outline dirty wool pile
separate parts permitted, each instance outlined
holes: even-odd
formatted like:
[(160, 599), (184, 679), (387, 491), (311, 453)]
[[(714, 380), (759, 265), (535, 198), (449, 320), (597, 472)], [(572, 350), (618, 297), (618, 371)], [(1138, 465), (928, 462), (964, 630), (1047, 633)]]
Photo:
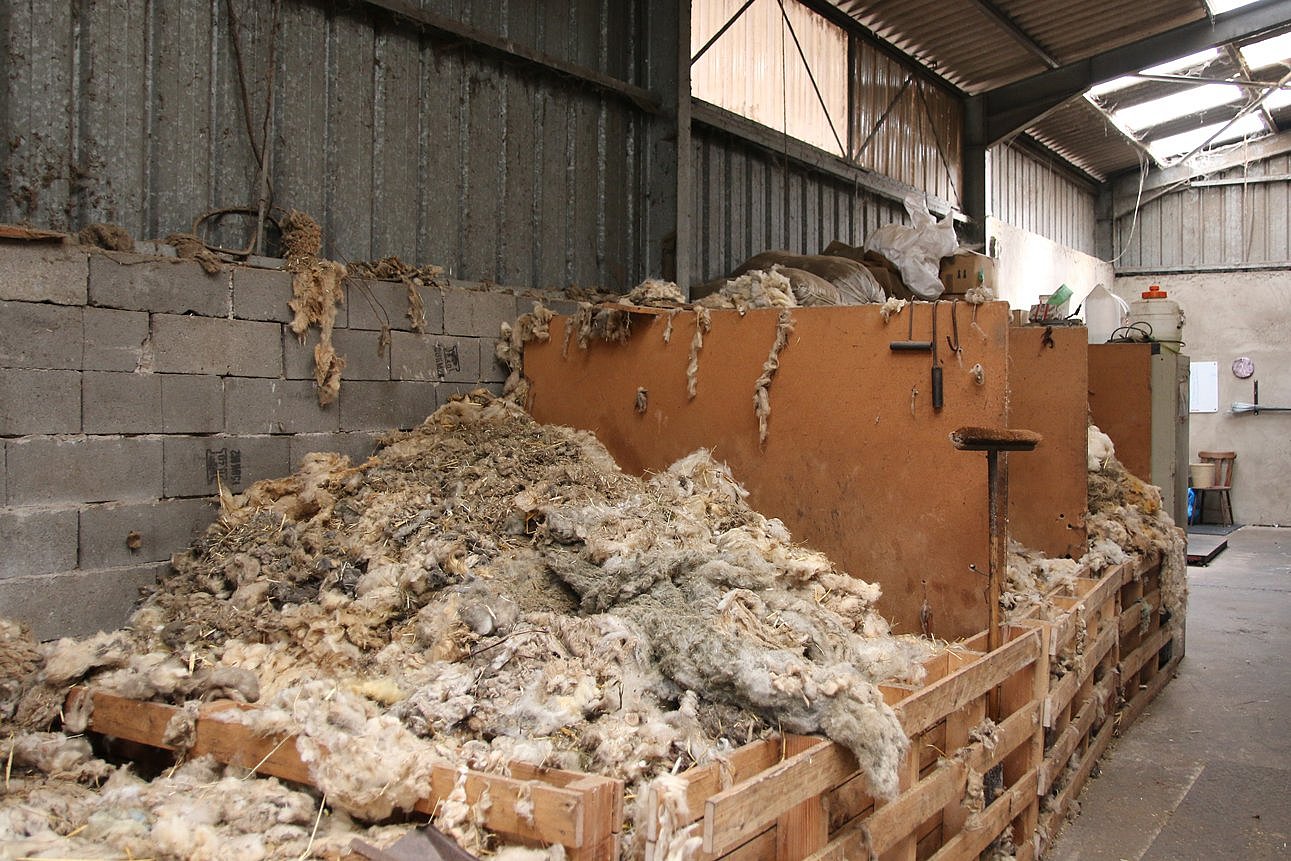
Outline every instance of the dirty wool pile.
[(1026, 617), (1038, 608), (1043, 616), (1056, 612), (1046, 597), (1056, 589), (1073, 585), (1077, 577), (1098, 578), (1110, 567), (1136, 558), (1161, 557), (1162, 602), (1169, 615), (1182, 619), (1186, 609), (1186, 536), (1163, 507), (1160, 489), (1132, 475), (1116, 458), (1113, 443), (1099, 428), (1091, 425), (1088, 430), (1087, 481), (1087, 550), (1080, 560), (1047, 557), (1042, 553), (1010, 541), (1007, 577), (1000, 601), (1009, 620)]
[[(40, 817), (125, 852), (181, 858), (174, 826), (157, 833), (191, 785), (230, 783), (271, 787), (245, 802), (278, 819), (257, 841), (237, 830), (238, 815), (208, 803), (190, 833), (252, 843), (241, 857), (293, 857), (334, 851), (350, 816), (370, 823), (408, 809), (424, 789), (433, 763), (448, 761), (494, 772), (517, 760), (623, 777), (642, 799), (646, 780), (703, 762), (770, 731), (822, 732), (850, 748), (878, 794), (891, 795), (907, 740), (874, 684), (889, 679), (916, 681), (928, 646), (917, 639), (893, 637), (873, 608), (879, 588), (834, 569), (826, 557), (793, 544), (782, 523), (753, 512), (727, 469), (701, 450), (647, 480), (623, 474), (591, 434), (536, 423), (513, 403), (481, 395), (446, 405), (417, 429), (390, 437), (376, 457), (358, 466), (337, 455), (309, 455), (296, 474), (223, 497), (223, 515), (122, 630), (86, 641), (7, 648), (25, 685), (9, 693), (6, 714), (18, 738), (52, 723), (67, 686), (81, 679), (126, 696), (180, 702), (207, 695), (255, 700), (260, 706), (235, 718), (265, 732), (291, 730), (332, 813), (306, 850), (316, 801), (269, 781), (246, 781), (204, 761), (174, 772), (167, 792), (92, 760), (86, 747), (68, 752), (64, 772), (80, 791), (62, 795), (39, 780), (17, 806), (0, 801), (0, 840), (24, 840), (33, 808)], [(472, 852), (495, 849), (467, 806), (445, 804), (435, 820)], [(640, 855), (639, 830), (624, 843), (625, 856)], [(54, 734), (43, 739), (54, 748), (71, 742)], [(130, 798), (130, 814), (109, 801)], [(103, 793), (83, 788), (105, 778)]]

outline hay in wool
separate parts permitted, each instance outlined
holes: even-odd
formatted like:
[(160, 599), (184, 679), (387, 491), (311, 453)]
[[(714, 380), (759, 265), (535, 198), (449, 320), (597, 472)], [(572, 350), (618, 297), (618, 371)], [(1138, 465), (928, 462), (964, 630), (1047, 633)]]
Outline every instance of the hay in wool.
[(645, 307), (673, 308), (685, 304), (686, 298), (674, 282), (651, 279), (647, 279), (630, 291), (623, 297), (623, 301), (627, 304)]
[[(879, 588), (837, 570), (824, 556), (794, 544), (782, 523), (754, 512), (728, 469), (701, 450), (648, 479), (625, 475), (590, 434), (536, 423), (515, 404), (482, 394), (445, 405), (413, 432), (391, 434), (375, 457), (356, 466), (340, 455), (309, 455), (295, 474), (224, 496), (221, 516), (121, 631), (84, 641), (54, 644), (43, 657), (45, 684), (53, 690), (85, 679), (118, 692), (183, 703), (215, 688), (261, 702), (257, 710), (219, 712), (264, 732), (289, 732), (333, 812), (371, 821), (410, 808), (435, 762), (499, 772), (515, 761), (592, 771), (623, 778), (639, 797), (651, 779), (722, 757), (736, 746), (777, 731), (822, 732), (853, 749), (877, 794), (892, 795), (906, 739), (875, 685), (884, 680), (916, 681), (931, 647), (916, 638), (893, 637), (873, 608)], [(491, 852), (495, 844), (480, 828), (480, 810), (445, 804), (434, 821), (465, 845)], [(643, 836), (635, 831), (625, 841), (625, 857), (640, 851)], [(148, 837), (156, 848), (178, 832)]]

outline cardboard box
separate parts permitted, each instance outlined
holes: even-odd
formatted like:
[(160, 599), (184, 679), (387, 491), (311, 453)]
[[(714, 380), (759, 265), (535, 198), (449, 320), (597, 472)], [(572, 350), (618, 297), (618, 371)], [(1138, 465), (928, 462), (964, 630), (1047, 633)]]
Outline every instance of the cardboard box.
[(962, 295), (972, 288), (978, 286), (984, 286), (993, 290), (997, 290), (995, 262), (993, 258), (974, 252), (966, 251), (941, 259), (940, 278), (947, 294)]

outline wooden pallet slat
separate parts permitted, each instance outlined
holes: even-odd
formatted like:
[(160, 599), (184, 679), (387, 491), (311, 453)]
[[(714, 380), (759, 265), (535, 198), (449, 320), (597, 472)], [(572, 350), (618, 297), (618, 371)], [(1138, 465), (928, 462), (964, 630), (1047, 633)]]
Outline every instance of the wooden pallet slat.
[(708, 852), (720, 852), (724, 847), (738, 845), (748, 833), (756, 832), (808, 799), (818, 796), (844, 781), (857, 770), (856, 758), (842, 745), (811, 738), (813, 744), (741, 784), (720, 792), (705, 802), (703, 837), (703, 849)]
[(894, 708), (907, 735), (912, 736), (924, 731), (947, 715), (994, 688), (1018, 670), (1026, 666), (1040, 656), (1044, 648), (1040, 632), (1034, 629), (1028, 629), (1019, 636), (977, 661), (953, 673), (899, 702)]
[[(534, 769), (532, 780), (474, 771), (466, 772), (464, 787), (468, 802), (474, 804), (486, 791), (492, 800), (484, 817), (484, 825), (492, 831), (517, 840), (567, 846), (583, 859), (610, 859), (617, 844), (613, 814), (621, 803), (622, 783), (608, 778), (549, 769)], [(244, 724), (221, 720), (220, 712), (244, 707), (219, 701), (202, 707), (196, 719), (193, 743), (185, 752), (192, 757), (210, 755), (222, 762), (304, 785), (313, 785), (308, 767), (300, 758), (292, 735), (261, 736)], [(181, 709), (172, 705), (138, 701), (78, 686), (69, 694), (68, 709), (82, 708), (85, 697), (93, 704), (88, 729), (100, 734), (172, 751), (177, 749), (165, 740), (166, 728)], [(416, 811), (430, 815), (455, 788), (461, 776), (458, 769), (446, 764), (435, 764), (426, 794), (413, 805)], [(518, 814), (518, 803), (527, 798), (532, 804), (532, 815), (527, 817)]]

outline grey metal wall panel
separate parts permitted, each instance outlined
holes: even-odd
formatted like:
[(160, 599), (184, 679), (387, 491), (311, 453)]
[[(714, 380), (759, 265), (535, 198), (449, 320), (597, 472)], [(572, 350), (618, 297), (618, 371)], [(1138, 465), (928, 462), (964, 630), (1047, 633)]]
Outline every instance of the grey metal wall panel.
[(1063, 170), (1018, 147), (1002, 144), (988, 151), (989, 187), (988, 213), (1002, 221), (1045, 237), (1059, 244), (1087, 254), (1094, 254), (1096, 191), (1072, 178)]
[[(525, 285), (629, 287), (650, 269), (635, 236), (643, 204), (639, 147), (645, 120), (637, 108), (579, 83), (426, 35), (366, 4), (283, 0), (275, 41), (271, 2), (233, 0), (255, 136), (261, 135), (273, 45), (272, 182), (274, 206), (307, 210), (324, 226), (327, 254), (348, 261), (395, 254), (409, 262), (437, 262), (458, 277)], [(118, 222), (139, 239), (190, 230), (195, 218), (211, 208), (256, 205), (259, 166), (249, 139), (226, 0), (161, 3), (154, 0), (16, 0), (0, 5), (0, 30), (6, 61), (0, 103), (0, 219), (71, 229), (93, 221)], [(632, 41), (640, 4), (601, 0), (548, 3), (423, 0), (419, 7), (631, 83), (640, 55)], [(225, 245), (241, 245), (249, 234), (245, 219), (229, 219), (210, 235)]]
[(860, 246), (868, 233), (883, 224), (907, 221), (902, 204), (867, 192), (841, 180), (778, 157), (755, 145), (705, 126), (696, 126), (693, 135), (696, 180), (694, 186), (697, 235), (694, 269), (698, 282), (721, 276), (752, 255), (775, 248), (798, 253), (818, 253), (834, 239)]
[(1168, 271), (1196, 268), (1221, 269), (1225, 267), (1287, 266), (1291, 260), (1291, 181), (1291, 158), (1283, 155), (1209, 177), (1229, 184), (1181, 188), (1147, 203), (1117, 221), (1113, 234), (1113, 252), (1120, 255), (1117, 270), (1136, 271)]

